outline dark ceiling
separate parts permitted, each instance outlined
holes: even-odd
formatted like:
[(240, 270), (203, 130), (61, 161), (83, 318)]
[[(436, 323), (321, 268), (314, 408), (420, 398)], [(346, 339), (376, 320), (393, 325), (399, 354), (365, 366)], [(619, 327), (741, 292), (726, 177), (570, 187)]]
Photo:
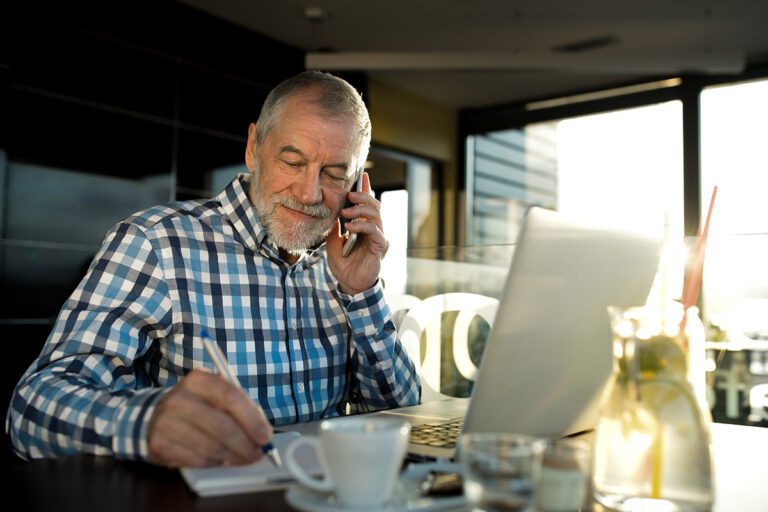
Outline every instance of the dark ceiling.
[(370, 77), (452, 108), (481, 107), (561, 95), (596, 88), (678, 75), (685, 72), (736, 73), (747, 64), (768, 62), (768, 0), (507, 0), (398, 0), (376, 1), (321, 0), (179, 0), (191, 6), (307, 51), (309, 67), (366, 71)]

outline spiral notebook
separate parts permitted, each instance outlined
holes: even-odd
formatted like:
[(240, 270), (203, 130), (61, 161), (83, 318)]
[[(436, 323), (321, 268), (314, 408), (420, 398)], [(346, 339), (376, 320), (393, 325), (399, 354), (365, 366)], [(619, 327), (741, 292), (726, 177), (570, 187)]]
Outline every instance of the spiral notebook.
[[(256, 463), (240, 466), (224, 466), (204, 468), (182, 468), (180, 471), (187, 484), (197, 495), (204, 497), (265, 491), (285, 488), (294, 483), (294, 479), (285, 467), (277, 468), (266, 457)], [(318, 459), (313, 451), (299, 448), (296, 452), (298, 463), (310, 474), (321, 474), (322, 470)], [(273, 435), (273, 443), (276, 449), (282, 454), (290, 442), (302, 436), (297, 432), (281, 432)]]

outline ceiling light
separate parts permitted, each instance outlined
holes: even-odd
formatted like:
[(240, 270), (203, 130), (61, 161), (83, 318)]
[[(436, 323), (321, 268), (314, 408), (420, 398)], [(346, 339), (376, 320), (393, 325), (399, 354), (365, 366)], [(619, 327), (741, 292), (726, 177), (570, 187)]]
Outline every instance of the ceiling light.
[(666, 88), (679, 86), (682, 82), (680, 78), (669, 79), (650, 82), (580, 94), (540, 101), (527, 103), (524, 108), (529, 111), (557, 107), (572, 104), (598, 100), (617, 96), (637, 93)]
[(470, 52), (308, 52), (305, 57), (306, 69), (341, 70), (408, 70), (431, 71), (500, 70), (531, 70), (610, 74), (678, 74), (684, 72), (715, 73), (727, 74), (742, 72), (746, 64), (743, 51), (695, 51), (691, 52), (623, 50), (609, 53), (599, 52), (565, 53), (543, 52), (492, 53)]

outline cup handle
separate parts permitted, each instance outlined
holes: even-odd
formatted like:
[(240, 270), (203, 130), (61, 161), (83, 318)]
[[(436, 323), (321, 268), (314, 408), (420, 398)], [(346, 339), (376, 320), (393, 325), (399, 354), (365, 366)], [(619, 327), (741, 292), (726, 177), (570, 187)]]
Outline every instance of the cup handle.
[[(329, 492), (333, 490), (334, 486), (329, 473), (326, 462), (323, 456), (320, 443), (320, 439), (316, 437), (301, 437), (291, 442), (287, 447), (284, 454), (286, 468), (301, 484), (311, 489), (323, 492)], [(317, 453), (324, 474), (322, 478), (315, 478), (306, 473), (299, 465), (294, 458), (294, 453), (297, 448), (303, 445), (312, 446)]]

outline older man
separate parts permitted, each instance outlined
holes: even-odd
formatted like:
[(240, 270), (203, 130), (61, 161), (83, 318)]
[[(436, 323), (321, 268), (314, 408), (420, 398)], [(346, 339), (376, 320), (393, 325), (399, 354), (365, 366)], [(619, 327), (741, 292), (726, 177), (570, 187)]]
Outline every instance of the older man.
[[(262, 458), (260, 447), (271, 439), (272, 426), (341, 415), (347, 407), (373, 409), (411, 405), (419, 401), (420, 386), (414, 367), (397, 338), (377, 275), (388, 244), (382, 232), (379, 202), (370, 194), (369, 178), (362, 170), (371, 139), (369, 115), (358, 93), (347, 82), (326, 73), (304, 72), (276, 86), (265, 102), (256, 125), (250, 125), (245, 158), (250, 173), (237, 176), (223, 192), (209, 200), (172, 203), (136, 213), (112, 228), (81, 283), (64, 305), (42, 353), (20, 380), (11, 402), (6, 426), (18, 453), (27, 459), (79, 453), (111, 454), (119, 458), (141, 459), (166, 466), (197, 466), (248, 463)], [(199, 336), (206, 329), (226, 355), (245, 393), (207, 369), (212, 367)], [(361, 221), (346, 224), (349, 231), (358, 235), (358, 244), (347, 257), (341, 256), (344, 239), (340, 232), (338, 216)], [(363, 192), (349, 191), (363, 172)]]

